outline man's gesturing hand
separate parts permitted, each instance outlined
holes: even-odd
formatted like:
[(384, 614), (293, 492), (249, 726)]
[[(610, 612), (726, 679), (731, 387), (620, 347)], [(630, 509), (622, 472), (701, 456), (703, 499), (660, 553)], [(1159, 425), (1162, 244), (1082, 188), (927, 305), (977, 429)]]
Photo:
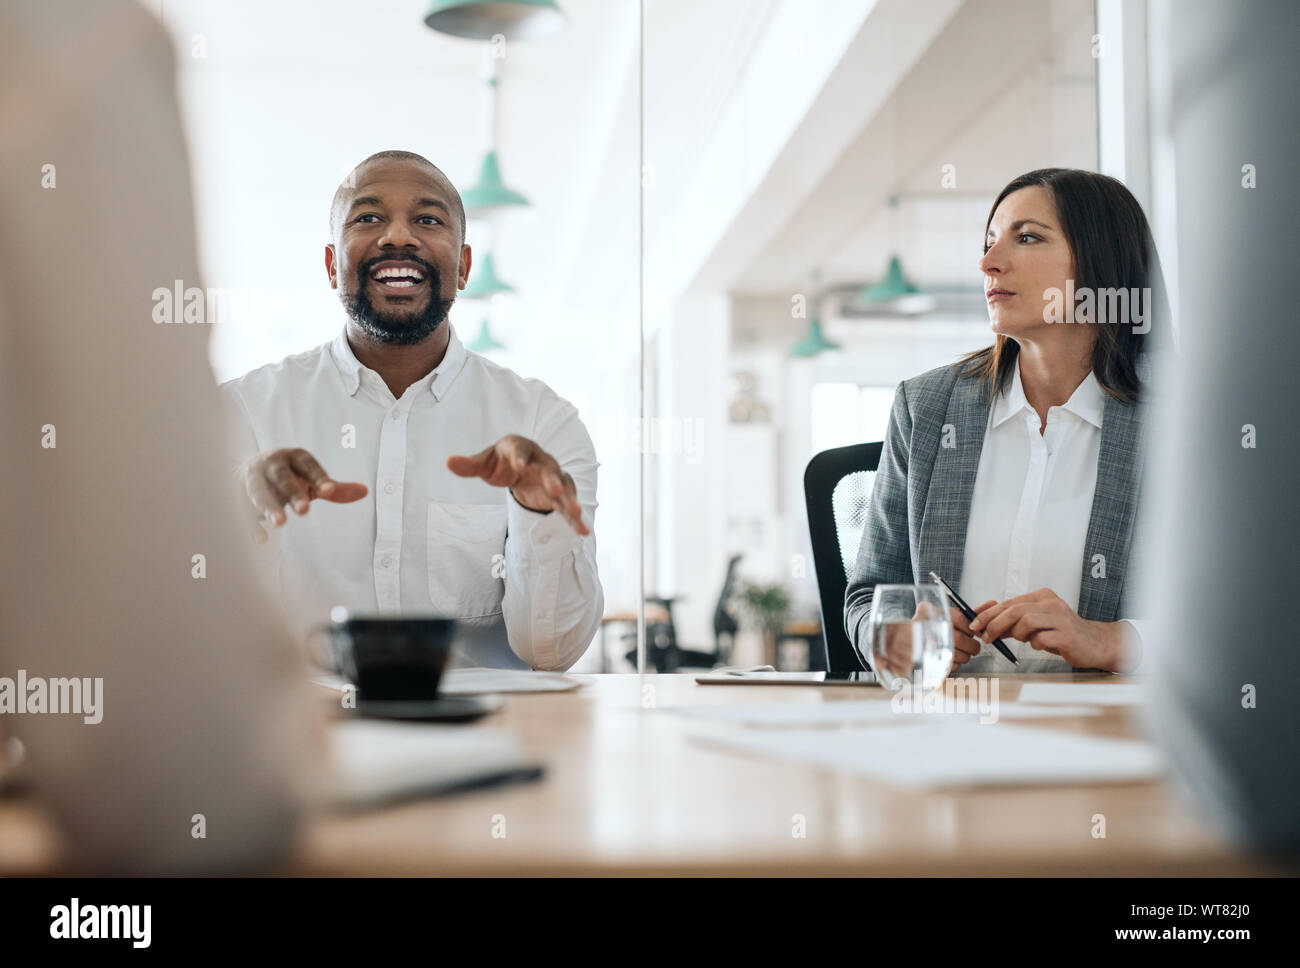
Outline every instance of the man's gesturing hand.
[(279, 528), (288, 520), (284, 508), (290, 505), (299, 516), (307, 513), (310, 501), (318, 498), (337, 503), (350, 503), (367, 496), (368, 488), (362, 483), (333, 481), (310, 453), (300, 448), (283, 448), (258, 454), (244, 465), (242, 476), (247, 494), (255, 513), (254, 536), (258, 543), (264, 543), (267, 536), (258, 522), (269, 519)]
[(582, 510), (572, 478), (564, 472), (556, 460), (533, 441), (518, 435), (508, 435), (474, 456), (453, 456), (448, 459), (447, 466), (453, 473), (463, 477), (479, 477), (494, 486), (510, 488), (516, 502), (527, 509), (542, 513), (558, 510), (578, 535), (586, 535), (591, 532), (582, 520)]

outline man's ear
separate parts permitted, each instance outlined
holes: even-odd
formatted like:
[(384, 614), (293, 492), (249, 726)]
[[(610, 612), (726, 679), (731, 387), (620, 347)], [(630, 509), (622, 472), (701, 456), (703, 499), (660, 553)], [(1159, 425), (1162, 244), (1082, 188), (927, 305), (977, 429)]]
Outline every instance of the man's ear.
[(331, 288), (338, 289), (337, 274), (337, 265), (335, 249), (333, 243), (327, 243), (325, 250), (325, 265)]
[(467, 284), (472, 264), (472, 248), (468, 245), (463, 243), (461, 251), (458, 278), (458, 290), (463, 290)]

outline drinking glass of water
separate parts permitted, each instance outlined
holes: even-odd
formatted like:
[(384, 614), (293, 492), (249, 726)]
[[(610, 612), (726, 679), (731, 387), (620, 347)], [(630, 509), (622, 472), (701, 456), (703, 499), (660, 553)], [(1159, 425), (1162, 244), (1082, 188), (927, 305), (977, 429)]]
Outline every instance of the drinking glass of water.
[(875, 587), (869, 621), (869, 635), (864, 638), (870, 655), (862, 656), (886, 688), (897, 690), (915, 682), (924, 690), (936, 689), (948, 674), (953, 658), (953, 630), (942, 587), (935, 583), (919, 583), (911, 585), (879, 585)]

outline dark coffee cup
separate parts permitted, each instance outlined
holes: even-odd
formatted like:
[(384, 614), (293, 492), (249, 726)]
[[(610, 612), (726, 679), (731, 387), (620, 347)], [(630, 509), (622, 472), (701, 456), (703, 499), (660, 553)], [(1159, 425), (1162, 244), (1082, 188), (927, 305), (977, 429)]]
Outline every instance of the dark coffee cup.
[(335, 669), (357, 686), (358, 698), (370, 701), (410, 700), (428, 700), (436, 697), (440, 680), (449, 658), (456, 623), (454, 619), (435, 617), (336, 615), (333, 622), (324, 627), (330, 636)]

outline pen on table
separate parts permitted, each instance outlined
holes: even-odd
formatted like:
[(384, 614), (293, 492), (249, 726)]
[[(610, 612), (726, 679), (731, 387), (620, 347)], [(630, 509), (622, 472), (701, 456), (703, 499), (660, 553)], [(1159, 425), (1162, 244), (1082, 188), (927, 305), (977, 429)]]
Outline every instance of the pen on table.
[[(940, 584), (953, 603), (969, 622), (975, 619), (976, 614), (966, 602), (950, 587), (946, 581), (931, 570), (929, 574), (932, 580)], [(1002, 654), (1014, 664), (1018, 664), (1018, 660), (1000, 638), (994, 640), (991, 644), (995, 646)]]

